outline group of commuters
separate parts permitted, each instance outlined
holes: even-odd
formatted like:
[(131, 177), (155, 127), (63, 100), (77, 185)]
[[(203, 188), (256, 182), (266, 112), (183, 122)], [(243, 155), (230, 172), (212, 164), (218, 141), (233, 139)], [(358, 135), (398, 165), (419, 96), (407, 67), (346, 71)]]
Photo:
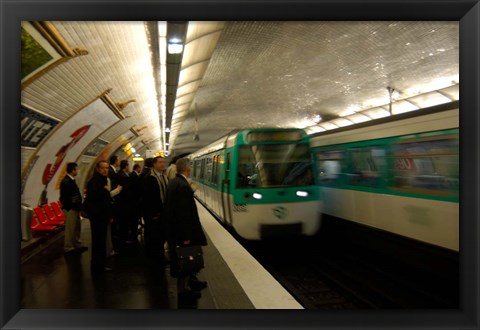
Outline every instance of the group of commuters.
[[(91, 271), (93, 275), (113, 270), (107, 264), (107, 258), (121, 251), (126, 245), (138, 243), (139, 225), (143, 219), (144, 249), (147, 257), (160, 265), (165, 265), (170, 261), (170, 275), (178, 279), (177, 288), (179, 297), (200, 297), (199, 291), (207, 286), (207, 282), (199, 280), (195, 274), (181, 274), (177, 268), (175, 247), (185, 245), (206, 245), (207, 241), (201, 226), (194, 198), (194, 191), (190, 184), (191, 165), (188, 158), (174, 158), (167, 171), (164, 157), (146, 158), (142, 172), (139, 165), (135, 164), (131, 173), (127, 159), (120, 161), (117, 156), (112, 156), (109, 162), (102, 160), (97, 163), (93, 175), (87, 183), (85, 199), (83, 205), (91, 225)], [(77, 163), (68, 163), (67, 173), (60, 187), (60, 197), (66, 217), (64, 253), (82, 252), (88, 249), (80, 244), (80, 218), (79, 213), (82, 208), (82, 196), (74, 180), (77, 170)], [(164, 251), (167, 245), (169, 251)]]

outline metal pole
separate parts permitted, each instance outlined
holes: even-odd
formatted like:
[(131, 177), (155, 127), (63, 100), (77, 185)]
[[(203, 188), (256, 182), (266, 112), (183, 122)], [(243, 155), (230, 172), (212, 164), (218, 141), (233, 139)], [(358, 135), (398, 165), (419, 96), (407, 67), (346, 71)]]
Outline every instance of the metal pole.
[(390, 117), (392, 114), (392, 95), (395, 90), (396, 89), (389, 87), (391, 86), (387, 86), (387, 90), (389, 94), (389, 107)]

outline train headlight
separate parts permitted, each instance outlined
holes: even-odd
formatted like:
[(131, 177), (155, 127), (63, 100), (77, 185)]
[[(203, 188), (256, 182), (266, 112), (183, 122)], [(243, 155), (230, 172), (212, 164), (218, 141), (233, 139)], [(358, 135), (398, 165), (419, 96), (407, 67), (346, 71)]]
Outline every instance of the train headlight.
[(254, 198), (259, 200), (262, 199), (263, 195), (262, 197), (262, 194), (258, 193), (253, 193), (252, 197), (253, 195), (253, 199)]
[(309, 195), (310, 194), (306, 191), (297, 191), (296, 194), (297, 196), (302, 197), (308, 197)]

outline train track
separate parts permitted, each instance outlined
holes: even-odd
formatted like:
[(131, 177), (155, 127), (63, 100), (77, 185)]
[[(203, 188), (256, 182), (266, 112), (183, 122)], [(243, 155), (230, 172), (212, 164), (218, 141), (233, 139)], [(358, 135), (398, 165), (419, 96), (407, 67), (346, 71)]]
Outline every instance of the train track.
[[(459, 274), (458, 255), (437, 250), (429, 251), (428, 247), (418, 246), (410, 241), (402, 241), (402, 238), (388, 236), (378, 239), (383, 236), (370, 230), (359, 229), (354, 227), (337, 227), (331, 224), (322, 226), (322, 230), (316, 236), (287, 239), (273, 239), (258, 241), (249, 241), (242, 238), (229, 228), (225, 227), (295, 298), (305, 309), (459, 309)], [(405, 263), (405, 255), (410, 261)]]
[(360, 248), (350, 242), (337, 244), (331, 240), (314, 237), (290, 240), (255, 242), (240, 240), (241, 244), (307, 309), (429, 309), (458, 308), (458, 280), (439, 277), (433, 272), (428, 272), (400, 262), (391, 256)]

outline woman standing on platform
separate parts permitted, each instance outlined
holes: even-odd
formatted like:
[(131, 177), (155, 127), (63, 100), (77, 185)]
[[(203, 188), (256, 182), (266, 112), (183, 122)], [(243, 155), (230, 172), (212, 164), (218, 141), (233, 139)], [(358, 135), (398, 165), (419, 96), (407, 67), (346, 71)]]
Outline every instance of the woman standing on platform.
[(108, 224), (112, 221), (113, 210), (112, 205), (112, 199), (110, 195), (110, 186), (108, 182), (108, 177), (109, 165), (106, 161), (102, 160), (97, 163), (94, 174), (87, 184), (86, 208), (88, 213), (91, 226), (92, 251), (91, 256), (91, 273), (98, 273), (112, 270), (106, 266), (106, 240)]

